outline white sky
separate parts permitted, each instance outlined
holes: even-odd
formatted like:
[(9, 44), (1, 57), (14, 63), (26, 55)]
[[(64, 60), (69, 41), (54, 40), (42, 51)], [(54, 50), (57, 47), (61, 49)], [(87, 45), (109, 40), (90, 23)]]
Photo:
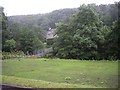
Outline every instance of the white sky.
[(50, 11), (66, 8), (72, 8), (79, 7), (81, 3), (82, 5), (83, 3), (87, 4), (91, 3), (102, 4), (109, 4), (120, 1), (118, 0), (0, 0), (0, 6), (4, 7), (4, 11), (7, 16), (15, 15), (19, 15), (34, 14), (43, 13), (52, 12)]

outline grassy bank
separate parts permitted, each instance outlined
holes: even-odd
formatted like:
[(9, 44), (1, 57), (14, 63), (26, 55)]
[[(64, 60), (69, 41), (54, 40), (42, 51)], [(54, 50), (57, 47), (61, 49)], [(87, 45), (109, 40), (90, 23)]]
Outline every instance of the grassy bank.
[(31, 79), (21, 78), (13, 76), (3, 76), (3, 83), (6, 84), (10, 84), (20, 86), (30, 87), (35, 88), (97, 88), (97, 87), (89, 85), (83, 85), (73, 84), (61, 83), (57, 83), (51, 82), (40, 80)]
[(72, 60), (48, 59), (22, 59), (20, 60), (8, 60), (2, 61), (3, 71), (3, 83), (6, 83), (19, 85), (33, 87), (37, 88), (37, 87), (41, 88), (56, 87), (56, 88), (63, 87), (63, 88), (67, 87), (80, 87), (84, 88), (97, 87), (117, 87), (118, 83), (118, 61), (90, 61)]

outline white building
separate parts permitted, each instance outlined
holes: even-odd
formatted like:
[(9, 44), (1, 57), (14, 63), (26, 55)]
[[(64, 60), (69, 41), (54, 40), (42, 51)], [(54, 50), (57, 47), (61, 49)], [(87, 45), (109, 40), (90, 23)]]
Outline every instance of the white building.
[(46, 39), (50, 39), (54, 38), (55, 33), (55, 29), (48, 28), (50, 29), (47, 31), (47, 35)]

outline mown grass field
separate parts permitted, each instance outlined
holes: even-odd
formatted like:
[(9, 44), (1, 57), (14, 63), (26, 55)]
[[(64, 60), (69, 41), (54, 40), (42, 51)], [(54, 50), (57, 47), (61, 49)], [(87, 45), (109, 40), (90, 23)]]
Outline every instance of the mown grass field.
[(2, 72), (3, 78), (3, 83), (8, 84), (13, 84), (30, 87), (39, 88), (81, 88), (100, 88), (105, 87), (103, 88), (109, 87), (109, 88), (118, 86), (118, 61), (95, 61), (77, 60), (70, 60), (52, 59), (46, 59), (43, 58), (39, 59), (21, 59), (20, 61), (18, 60), (6, 60), (2, 61), (2, 65), (3, 73)]

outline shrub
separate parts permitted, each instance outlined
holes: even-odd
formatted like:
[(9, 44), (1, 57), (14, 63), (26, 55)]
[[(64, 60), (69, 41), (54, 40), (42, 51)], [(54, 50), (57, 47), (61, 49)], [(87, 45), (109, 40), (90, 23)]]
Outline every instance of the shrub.
[(7, 59), (20, 58), (24, 57), (26, 55), (21, 51), (17, 51), (19, 52), (2, 52), (2, 60)]
[(71, 80), (71, 77), (65, 77), (65, 80)]

